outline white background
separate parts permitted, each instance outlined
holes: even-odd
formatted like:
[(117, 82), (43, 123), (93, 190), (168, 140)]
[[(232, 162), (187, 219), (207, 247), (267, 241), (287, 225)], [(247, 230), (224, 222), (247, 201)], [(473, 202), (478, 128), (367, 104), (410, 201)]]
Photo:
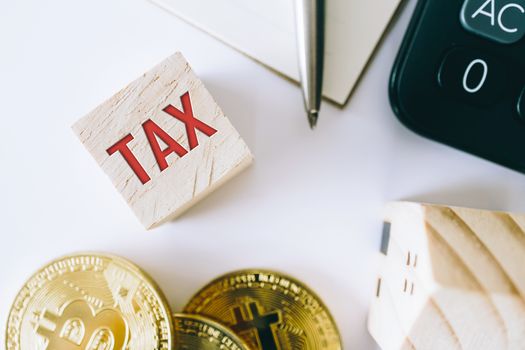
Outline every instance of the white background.
[[(409, 199), (494, 209), (525, 211), (525, 178), (521, 174), (420, 137), (403, 127), (395, 118), (388, 104), (387, 85), (390, 69), (415, 2), (411, 1), (376, 55), (349, 104), (342, 110), (325, 102), (318, 127), (313, 133), (307, 126), (299, 88), (145, 0), (88, 0), (0, 1), (0, 236), (0, 329), (2, 336), (9, 307), (19, 288), (32, 273), (50, 259), (76, 251), (103, 251), (126, 256), (150, 273), (164, 291), (174, 311), (180, 310), (194, 292), (217, 275), (236, 269), (258, 267), (278, 269), (305, 281), (324, 299), (338, 323), (346, 349), (375, 349), (374, 343), (366, 331), (367, 307), (374, 293), (383, 205), (390, 200)], [(147, 233), (69, 128), (73, 123), (132, 80), (169, 55), (181, 50), (252, 150), (257, 160), (253, 166), (203, 201), (178, 220)]]

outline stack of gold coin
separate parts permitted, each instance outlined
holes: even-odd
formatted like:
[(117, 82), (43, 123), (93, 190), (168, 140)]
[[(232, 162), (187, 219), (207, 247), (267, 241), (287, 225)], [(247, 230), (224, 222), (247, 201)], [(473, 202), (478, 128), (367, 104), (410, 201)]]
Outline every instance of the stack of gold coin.
[(203, 288), (193, 297), (185, 308), (186, 313), (203, 315), (227, 325), (244, 340), (249, 347), (254, 350), (292, 350), (296, 349), (315, 350), (338, 350), (342, 349), (339, 333), (332, 317), (323, 303), (318, 296), (302, 283), (290, 277), (275, 272), (262, 270), (242, 270), (221, 276)]
[(192, 298), (182, 314), (172, 315), (162, 293), (153, 281), (140, 269), (128, 261), (118, 257), (99, 254), (75, 254), (49, 263), (29, 279), (16, 297), (8, 318), (6, 345), (7, 350), (82, 350), (147, 350), (151, 349), (174, 350), (340, 350), (342, 346), (337, 328), (329, 312), (319, 298), (308, 288), (296, 280), (275, 272), (260, 270), (245, 270), (227, 274), (213, 281), (203, 288)]

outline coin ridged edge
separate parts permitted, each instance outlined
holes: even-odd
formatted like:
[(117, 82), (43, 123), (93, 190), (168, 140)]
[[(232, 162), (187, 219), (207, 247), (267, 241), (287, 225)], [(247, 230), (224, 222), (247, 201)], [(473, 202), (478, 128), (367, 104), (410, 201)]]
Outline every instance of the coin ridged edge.
[(245, 269), (237, 270), (222, 274), (206, 284), (195, 293), (193, 295), (189, 300), (189, 301), (183, 309), (183, 313), (192, 314), (187, 309), (190, 304), (205, 290), (211, 286), (229, 277), (242, 274), (267, 274), (279, 276), (287, 279), (300, 286), (313, 297), (315, 298), (325, 311), (329, 319), (333, 325), (340, 345), (340, 348), (343, 349), (343, 345), (340, 330), (331, 312), (322, 299), (307, 284), (287, 274), (277, 270), (249, 268), (250, 269)]
[(15, 295), (11, 306), (7, 315), (6, 325), (4, 334), (5, 336), (5, 344), (6, 350), (8, 350), (9, 332), (12, 323), (11, 319), (16, 303), (25, 287), (41, 272), (50, 266), (64, 260), (77, 257), (98, 257), (117, 261), (123, 265), (144, 278), (144, 281), (151, 285), (152, 289), (165, 311), (167, 320), (168, 331), (170, 335), (171, 348), (174, 344), (174, 332), (172, 312), (166, 297), (154, 279), (145, 271), (133, 262), (121, 256), (108, 253), (87, 251), (89, 252), (77, 252), (60, 256), (41, 265), (39, 269), (35, 270), (25, 281)]
[[(231, 338), (243, 347), (243, 349), (249, 350), (251, 349), (245, 342), (242, 338), (227, 326), (215, 320), (208, 317), (196, 314), (184, 313), (173, 313), (172, 316), (174, 323), (179, 317), (183, 318), (187, 318), (192, 319), (196, 321), (208, 324), (212, 326), (220, 331), (224, 334)], [(174, 325), (174, 334), (176, 333)]]

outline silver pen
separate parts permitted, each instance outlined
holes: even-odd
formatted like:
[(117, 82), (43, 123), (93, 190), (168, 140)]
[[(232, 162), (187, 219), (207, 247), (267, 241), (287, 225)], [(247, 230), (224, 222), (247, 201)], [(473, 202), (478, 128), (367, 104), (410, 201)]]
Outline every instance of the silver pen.
[(321, 103), (323, 78), (324, 44), (325, 0), (295, 0), (297, 35), (300, 77), (305, 107), (310, 126), (313, 130), (317, 122)]

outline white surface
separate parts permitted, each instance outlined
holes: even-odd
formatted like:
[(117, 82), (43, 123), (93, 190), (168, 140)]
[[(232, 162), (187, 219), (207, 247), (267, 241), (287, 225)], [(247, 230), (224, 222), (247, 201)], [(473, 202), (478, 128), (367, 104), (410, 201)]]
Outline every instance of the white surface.
[[(8, 309), (17, 291), (34, 271), (49, 260), (69, 252), (90, 250), (111, 252), (127, 257), (148, 271), (164, 290), (174, 310), (180, 310), (196, 290), (220, 273), (247, 267), (267, 267), (282, 270), (306, 282), (320, 294), (336, 318), (344, 340), (345, 349), (374, 349), (374, 343), (367, 333), (365, 323), (368, 304), (374, 293), (382, 207), (387, 200), (411, 199), (525, 212), (525, 176), (417, 136), (399, 124), (390, 109), (387, 97), (388, 76), (414, 1), (389, 35), (347, 107), (341, 110), (324, 103), (320, 123), (314, 133), (307, 127), (299, 88), (145, 0), (37, 1), (0, 1), (0, 99), (1, 103), (0, 178), (2, 185), (0, 208), (0, 328), (2, 336)], [(115, 189), (69, 128), (75, 121), (139, 75), (177, 50), (182, 51), (253, 151), (256, 158), (255, 165), (189, 211), (182, 218), (150, 232), (144, 231)]]
[[(225, 42), (293, 80), (299, 80), (295, 24), (294, 0), (252, 0), (248, 1), (238, 0), (151, 0)], [(323, 94), (340, 105), (344, 104), (357, 81), (397, 7), (401, 0), (332, 0), (326, 2), (326, 24), (325, 65)]]

